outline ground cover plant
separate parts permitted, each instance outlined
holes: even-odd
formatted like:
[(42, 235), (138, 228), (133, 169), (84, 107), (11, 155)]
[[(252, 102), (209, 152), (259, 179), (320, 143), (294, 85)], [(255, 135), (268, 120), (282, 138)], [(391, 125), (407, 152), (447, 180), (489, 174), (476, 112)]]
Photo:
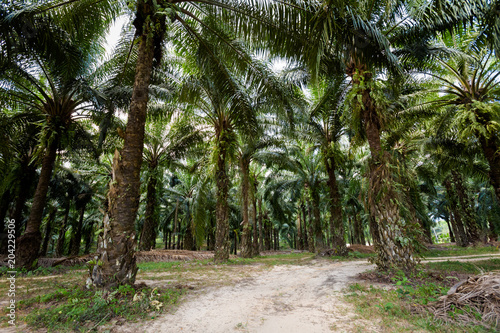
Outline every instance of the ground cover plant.
[[(479, 284), (476, 282), (491, 279), (498, 285), (500, 272), (500, 259), (489, 259), (470, 262), (449, 261), (424, 263), (418, 273), (406, 274), (401, 271), (385, 272), (378, 272), (374, 271), (364, 273), (359, 277), (366, 283), (359, 283), (349, 286), (345, 297), (356, 306), (356, 311), (363, 317), (379, 318), (387, 327), (388, 332), (394, 332), (420, 330), (434, 332), (496, 332), (499, 324), (496, 312), (498, 301), (495, 291), (477, 288), (473, 294), (460, 289), (460, 281), (464, 287), (468, 284)], [(466, 296), (476, 297), (477, 305), (472, 302), (467, 305)], [(461, 303), (452, 301), (452, 297), (456, 299), (461, 299)], [(396, 322), (395, 326), (391, 327), (391, 321)], [(461, 294), (456, 294), (457, 287)], [(469, 291), (473, 288), (469, 286)]]

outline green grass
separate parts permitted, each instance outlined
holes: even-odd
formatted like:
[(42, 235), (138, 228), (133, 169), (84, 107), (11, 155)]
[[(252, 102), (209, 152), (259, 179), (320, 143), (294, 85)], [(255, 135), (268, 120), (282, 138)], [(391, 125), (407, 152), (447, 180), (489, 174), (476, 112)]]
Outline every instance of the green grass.
[(423, 313), (416, 315), (414, 309), (424, 303), (432, 300), (443, 294), (444, 290), (435, 285), (426, 285), (416, 288), (411, 287), (409, 288), (402, 283), (395, 290), (387, 290), (370, 286), (369, 287), (359, 284), (351, 285), (346, 291), (344, 298), (346, 300), (355, 306), (355, 310), (359, 317), (372, 322), (376, 321), (378, 326), (388, 333), (413, 332), (464, 333), (474, 332), (481, 333), (492, 333), (497, 331), (494, 329), (487, 329), (481, 326), (464, 326), (436, 321), (431, 315)]
[[(500, 259), (485, 260), (470, 262), (447, 261), (426, 263), (416, 274), (408, 277), (402, 272), (389, 272), (377, 273), (382, 277), (389, 277), (392, 282), (392, 288), (388, 290), (357, 283), (349, 286), (346, 292), (345, 299), (354, 305), (360, 317), (369, 320), (377, 320), (385, 332), (411, 332), (415, 331), (434, 332), (476, 332), (480, 333), (497, 332), (497, 329), (489, 329), (482, 326), (469, 325), (465, 326), (436, 321), (427, 311), (416, 311), (416, 309), (422, 309), (431, 302), (437, 301), (439, 297), (446, 294), (450, 286), (454, 284), (465, 274), (476, 274), (484, 272), (500, 270)], [(456, 314), (461, 314), (466, 310), (456, 308)], [(452, 318), (455, 313), (449, 313)], [(480, 314), (471, 313), (475, 316)]]
[(450, 246), (443, 249), (434, 249), (426, 251), (422, 254), (425, 258), (435, 258), (440, 257), (459, 256), (482, 255), (495, 254), (500, 254), (500, 249), (497, 247), (464, 247)]
[[(59, 265), (54, 267), (37, 267), (35, 270), (29, 271), (25, 269), (16, 269), (17, 275), (19, 277), (43, 276), (48, 276), (56, 274), (62, 274), (62, 273), (66, 274), (71, 273), (76, 271), (87, 270), (87, 266), (84, 265), (66, 266)], [(0, 269), (0, 277), (7, 274), (10, 269), (3, 265)]]
[(159, 313), (175, 304), (183, 293), (183, 289), (167, 289), (161, 290), (148, 288), (135, 290), (129, 286), (122, 286), (111, 292), (100, 290), (89, 290), (84, 287), (74, 288), (60, 288), (53, 292), (22, 301), (19, 305), (19, 311), (28, 310), (29, 314), (24, 318), (27, 324), (35, 328), (44, 328), (51, 332), (86, 332), (113, 319), (121, 318), (128, 321), (149, 317), (154, 317)]
[[(292, 253), (288, 254), (285, 254), (262, 256), (251, 258), (240, 258), (240, 257), (231, 259), (226, 263), (219, 264), (218, 266), (248, 265), (257, 264), (273, 265), (294, 264), (301, 264), (314, 257), (314, 254), (310, 253)], [(212, 259), (205, 259), (201, 260), (183, 261), (159, 262), (147, 262), (139, 263), (138, 266), (141, 272), (148, 272), (169, 271), (173, 272), (180, 271), (203, 269), (203, 267), (211, 267), (215, 265)]]
[(485, 260), (469, 262), (450, 261), (436, 262), (426, 263), (425, 266), (426, 268), (438, 271), (445, 272), (456, 272), (468, 274), (479, 274), (483, 272), (488, 272), (498, 270), (500, 270), (500, 259), (488, 259), (490, 260)]

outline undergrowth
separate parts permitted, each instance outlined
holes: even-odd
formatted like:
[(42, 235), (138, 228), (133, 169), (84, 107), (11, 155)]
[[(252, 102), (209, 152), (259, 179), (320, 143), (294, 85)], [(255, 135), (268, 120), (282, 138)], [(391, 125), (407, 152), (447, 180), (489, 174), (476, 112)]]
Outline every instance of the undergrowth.
[[(356, 283), (349, 286), (346, 291), (345, 299), (355, 305), (357, 314), (371, 321), (377, 320), (380, 327), (383, 327), (385, 332), (412, 332), (416, 330), (422, 330), (432, 332), (476, 332), (480, 333), (497, 332), (494, 328), (490, 329), (477, 325), (462, 325), (446, 323), (435, 319), (432, 314), (422, 310), (427, 304), (437, 301), (440, 296), (446, 295), (450, 287), (469, 275), (496, 270), (500, 269), (500, 259), (487, 260), (467, 263), (454, 261), (428, 263), (423, 266), (414, 274), (406, 275), (401, 271), (385, 272), (372, 272), (361, 274), (362, 278), (377, 282), (381, 282), (391, 285), (389, 289), (381, 287), (368, 286), (364, 284)], [(449, 313), (450, 317), (461, 315), (464, 310), (458, 308)], [(481, 314), (472, 314), (480, 318)]]
[(119, 287), (113, 291), (99, 290), (90, 290), (83, 287), (68, 289), (62, 288), (50, 293), (22, 301), (19, 305), (19, 310), (29, 310), (30, 312), (24, 319), (28, 325), (38, 328), (44, 328), (51, 332), (86, 332), (94, 330), (100, 325), (114, 319), (134, 320), (139, 318), (154, 317), (165, 309), (175, 304), (183, 293), (183, 289), (168, 289), (160, 290), (156, 288), (152, 289), (139, 286), (134, 287), (127, 285)]

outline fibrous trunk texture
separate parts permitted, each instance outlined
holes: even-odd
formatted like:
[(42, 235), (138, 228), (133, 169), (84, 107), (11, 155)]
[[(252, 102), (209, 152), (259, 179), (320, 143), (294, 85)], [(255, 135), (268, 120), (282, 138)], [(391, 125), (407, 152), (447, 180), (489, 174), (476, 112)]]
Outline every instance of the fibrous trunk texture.
[(383, 150), (380, 138), (381, 134), (381, 126), (375, 103), (371, 96), (371, 89), (369, 83), (371, 79), (371, 73), (362, 65), (352, 67), (348, 73), (353, 79), (353, 86), (361, 86), (361, 78), (364, 82), (365, 88), (360, 90), (362, 104), (360, 106), (361, 118), (369, 145), (371, 156), (371, 160), (369, 168), (369, 180), (368, 203), (370, 214), (373, 219), (372, 233), (377, 256), (374, 261), (382, 271), (394, 267), (407, 271), (413, 271), (416, 264), (415, 251), (410, 230), (413, 226), (412, 222), (402, 220), (399, 208), (401, 201), (395, 188), (395, 184), (390, 167), (391, 163), (391, 156)]
[[(120, 152), (116, 149), (113, 162), (112, 179), (108, 195), (109, 203), (108, 215), (104, 219), (103, 232), (99, 237), (97, 253), (98, 260), (94, 266), (89, 280), (93, 285), (111, 287), (121, 284), (133, 284), (136, 278), (137, 270), (135, 248), (137, 243), (134, 224), (139, 203), (140, 187), (140, 172), (142, 161), (144, 138), (145, 123), (147, 111), (148, 93), (153, 64), (154, 46), (151, 36), (152, 32), (149, 24), (144, 24), (140, 38), (130, 110), (128, 116), (123, 148)], [(147, 18), (153, 15), (152, 2), (140, 1), (137, 8), (138, 17)]]
[(58, 139), (54, 138), (47, 148), (46, 153), (43, 159), (42, 166), (29, 217), (27, 223), (25, 233), (17, 239), (16, 264), (17, 268), (21, 268), (32, 269), (36, 260), (38, 259), (41, 242), (42, 242), (40, 229), (49, 185), (57, 154)]

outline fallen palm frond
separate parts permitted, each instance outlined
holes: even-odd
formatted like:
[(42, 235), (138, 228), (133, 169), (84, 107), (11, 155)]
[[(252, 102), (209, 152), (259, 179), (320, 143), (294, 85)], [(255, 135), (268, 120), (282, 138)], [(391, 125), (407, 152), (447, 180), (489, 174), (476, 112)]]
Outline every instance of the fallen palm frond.
[(500, 327), (500, 272), (493, 272), (488, 274), (472, 276), (467, 279), (456, 284), (448, 291), (447, 295), (440, 297), (438, 301), (429, 303), (424, 309), (435, 316), (436, 319), (446, 322), (452, 322), (467, 325), (467, 324), (480, 325), (487, 327)]

